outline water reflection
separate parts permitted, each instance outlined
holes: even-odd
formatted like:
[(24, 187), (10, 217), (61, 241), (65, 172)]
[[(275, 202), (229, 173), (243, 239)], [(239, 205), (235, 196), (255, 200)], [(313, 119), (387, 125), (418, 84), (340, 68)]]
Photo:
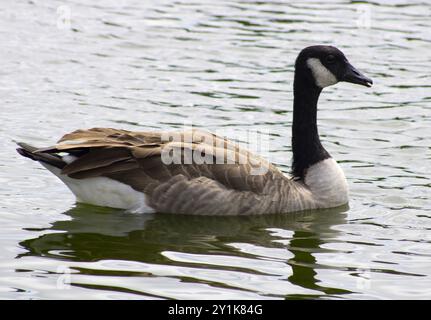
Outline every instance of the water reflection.
[[(113, 209), (94, 207), (86, 205), (79, 205), (64, 213), (72, 219), (66, 221), (55, 221), (50, 228), (42, 230), (43, 235), (19, 243), (28, 251), (18, 257), (36, 256), (71, 262), (93, 262), (105, 260), (118, 260), (154, 264), (189, 267), (199, 270), (210, 267), (220, 270), (238, 270), (256, 275), (263, 274), (269, 275), (272, 271), (259, 272), (259, 267), (254, 270), (247, 264), (232, 265), (228, 260), (223, 264), (217, 257), (233, 257), (253, 259), (258, 263), (263, 261), (275, 261), (283, 263), (289, 271), (285, 278), (289, 284), (314, 291), (316, 294), (298, 294), (294, 292), (282, 295), (283, 298), (317, 297), (321, 295), (350, 293), (349, 291), (321, 286), (316, 276), (319, 268), (326, 268), (318, 263), (315, 253), (333, 251), (322, 247), (325, 243), (335, 241), (340, 231), (333, 227), (345, 223), (345, 216), (346, 207), (336, 209), (286, 215), (279, 215), (244, 217), (206, 217), (167, 215), (136, 215)], [(199, 262), (174, 258), (182, 254), (188, 256), (199, 255)], [(270, 255), (271, 249), (286, 250), (285, 255), (276, 257)], [(108, 271), (92, 269), (91, 274), (105, 275)], [(90, 273), (87, 269), (80, 269), (80, 273)], [(223, 283), (211, 283), (223, 287)], [(201, 279), (192, 279), (199, 283)]]

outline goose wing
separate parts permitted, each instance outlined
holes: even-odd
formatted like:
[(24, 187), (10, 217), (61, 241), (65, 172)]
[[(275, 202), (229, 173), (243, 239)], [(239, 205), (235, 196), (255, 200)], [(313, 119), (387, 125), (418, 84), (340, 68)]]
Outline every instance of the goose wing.
[(275, 211), (280, 202), (280, 197), (285, 197), (295, 183), (286, 177), (274, 166), (264, 159), (228, 140), (205, 131), (197, 130), (178, 132), (135, 132), (106, 128), (95, 128), (87, 130), (78, 130), (63, 136), (55, 146), (37, 150), (43, 153), (68, 153), (70, 161), (62, 169), (62, 173), (76, 179), (82, 179), (101, 176), (110, 178), (126, 184), (148, 196), (149, 205), (158, 211), (176, 213), (211, 214), (247, 214), (261, 212)]

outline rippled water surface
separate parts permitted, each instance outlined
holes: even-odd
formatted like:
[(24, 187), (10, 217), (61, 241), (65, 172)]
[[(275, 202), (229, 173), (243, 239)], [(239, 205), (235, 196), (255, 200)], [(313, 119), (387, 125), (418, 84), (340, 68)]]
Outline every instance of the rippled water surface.
[[(427, 2), (377, 0), (372, 2), (338, 1), (233, 1), (188, 0), (168, 1), (67, 1), (19, 0), (0, 3), (0, 90), (1, 94), (0, 121), (0, 298), (25, 299), (35, 298), (88, 299), (110, 298), (155, 299), (165, 298), (264, 299), (304, 298), (347, 299), (431, 298), (431, 155), (431, 4)], [(319, 126), (324, 145), (345, 171), (351, 190), (350, 207), (304, 214), (257, 217), (201, 217), (158, 215), (138, 215), (116, 210), (75, 204), (73, 196), (64, 185), (39, 165), (16, 154), (14, 141), (25, 141), (38, 146), (50, 145), (64, 133), (80, 128), (100, 126), (134, 130), (180, 128), (186, 123), (240, 139), (252, 128), (270, 131), (269, 159), (287, 172), (291, 159), (292, 80), (294, 59), (302, 47), (322, 43), (336, 45), (344, 51), (353, 64), (374, 80), (375, 84), (371, 89), (343, 83), (325, 90), (320, 99)]]

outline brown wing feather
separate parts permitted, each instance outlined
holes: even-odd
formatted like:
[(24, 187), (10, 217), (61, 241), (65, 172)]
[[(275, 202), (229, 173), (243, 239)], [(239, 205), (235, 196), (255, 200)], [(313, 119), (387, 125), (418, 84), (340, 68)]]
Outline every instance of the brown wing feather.
[(103, 148), (90, 148), (87, 153), (83, 155), (64, 167), (62, 171), (63, 174), (69, 175), (74, 173), (96, 169), (102, 167), (107, 167), (111, 165), (119, 162), (123, 162), (131, 159), (130, 151), (125, 148), (117, 147), (105, 147)]
[[(68, 152), (77, 156), (77, 159), (64, 167), (62, 172), (75, 179), (103, 176), (111, 178), (129, 185), (136, 190), (146, 193), (152, 206), (159, 211), (190, 213), (208, 212), (214, 214), (227, 210), (245, 213), (256, 210), (256, 206), (266, 206), (258, 209), (267, 212), (274, 204), (270, 201), (261, 202), (276, 185), (288, 181), (280, 171), (263, 159), (238, 146), (232, 142), (207, 132), (195, 130), (177, 133), (143, 132), (133, 132), (108, 128), (95, 128), (87, 130), (78, 130), (62, 137), (55, 146), (43, 149), (43, 152)], [(180, 152), (183, 162), (192, 164), (165, 164), (162, 160), (162, 153), (164, 149)], [(212, 159), (213, 163), (196, 164), (193, 158), (193, 152), (197, 152), (207, 160)], [(252, 175), (253, 163), (257, 162), (266, 169), (266, 173), (259, 175)], [(164, 138), (173, 135), (186, 141), (170, 141)], [(232, 162), (226, 165), (227, 159)]]

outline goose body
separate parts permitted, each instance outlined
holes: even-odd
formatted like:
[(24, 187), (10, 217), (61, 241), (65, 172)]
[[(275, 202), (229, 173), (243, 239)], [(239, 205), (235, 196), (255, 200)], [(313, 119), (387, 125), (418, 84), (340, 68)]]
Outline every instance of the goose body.
[(295, 66), (294, 97), (294, 109), (292, 133), (292, 147), (293, 153), (292, 176), (286, 175), (265, 159), (224, 138), (202, 130), (193, 130), (178, 132), (137, 132), (108, 128), (97, 128), (75, 131), (64, 136), (53, 146), (45, 148), (36, 148), (20, 142), (18, 153), (39, 162), (63, 181), (75, 195), (78, 202), (124, 209), (141, 213), (158, 212), (203, 215), (241, 215), (283, 213), (312, 209), (336, 207), (348, 203), (348, 186), (343, 172), (337, 163), (321, 145), (317, 130), (316, 116), (318, 98), (322, 89), (339, 81), (346, 81), (370, 86), (372, 82), (349, 64), (343, 53), (334, 47), (326, 46), (314, 46), (303, 49), (297, 59)]

